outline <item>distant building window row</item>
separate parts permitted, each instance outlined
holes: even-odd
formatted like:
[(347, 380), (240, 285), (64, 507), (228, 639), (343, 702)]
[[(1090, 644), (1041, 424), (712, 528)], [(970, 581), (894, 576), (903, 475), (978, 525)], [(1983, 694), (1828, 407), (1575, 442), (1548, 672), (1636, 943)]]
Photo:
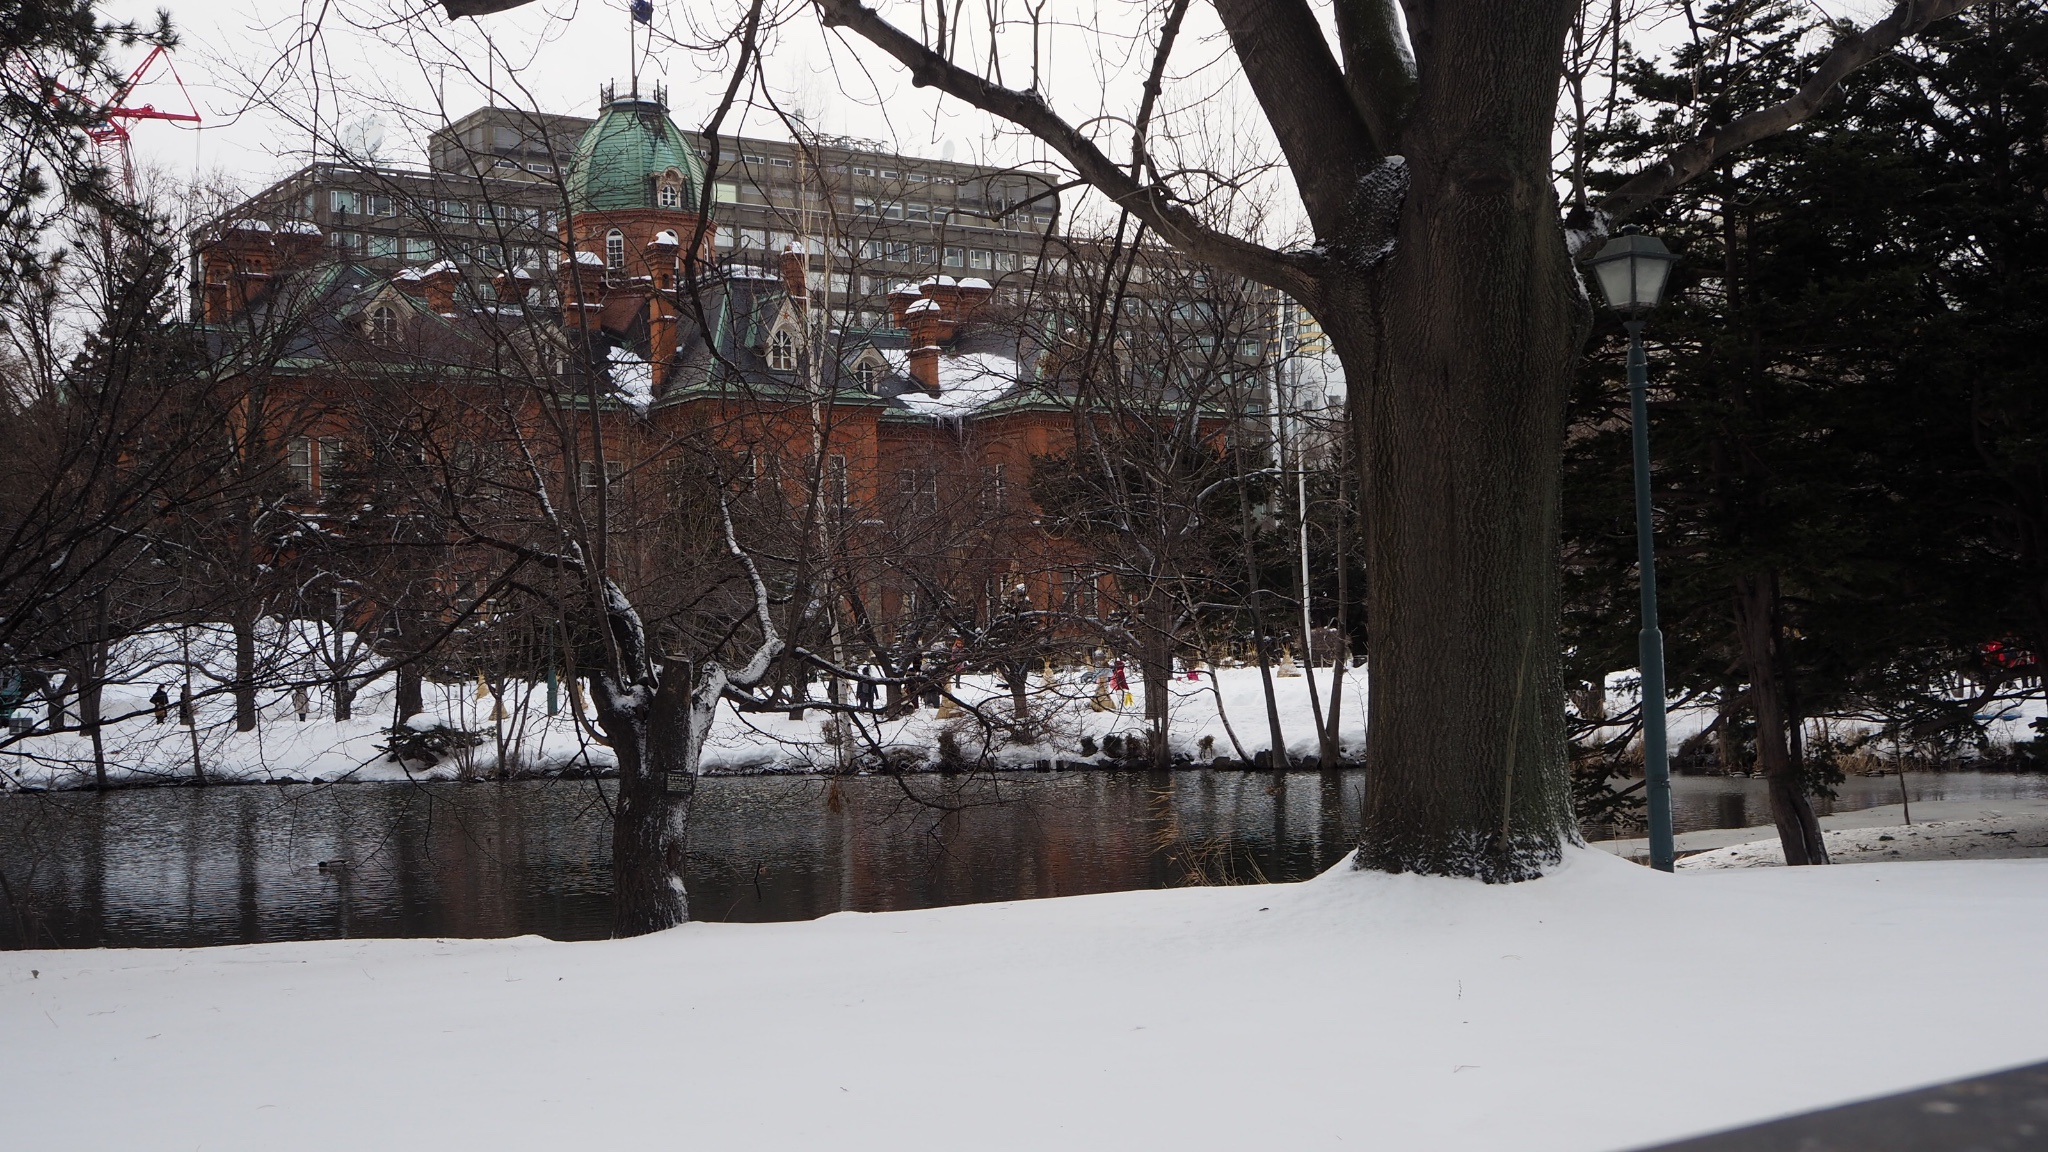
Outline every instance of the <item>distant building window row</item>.
[(451, 199), (413, 199), (347, 189), (328, 189), (329, 210), (338, 217), (387, 218), (403, 215), (418, 219), (430, 219), (444, 223), (473, 224), (482, 227), (501, 225), (552, 231), (558, 226), (560, 215), (535, 206), (467, 202)]

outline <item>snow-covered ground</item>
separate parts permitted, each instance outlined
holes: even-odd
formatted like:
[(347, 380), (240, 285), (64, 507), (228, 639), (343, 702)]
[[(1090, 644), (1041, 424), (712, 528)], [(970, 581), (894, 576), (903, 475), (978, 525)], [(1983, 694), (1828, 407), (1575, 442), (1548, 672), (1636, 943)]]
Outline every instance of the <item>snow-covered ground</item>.
[(15, 952), (0, 957), (0, 1071), (10, 1148), (529, 1149), (640, 1147), (885, 1150), (1377, 1148), (1583, 1152), (1620, 1149), (2048, 1057), (2048, 983), (2028, 978), (2048, 952), (2048, 861), (1985, 861), (1659, 874), (1593, 850), (1575, 850), (1551, 877), (1517, 886), (1336, 871), (1304, 884), (1139, 892), (756, 925), (698, 925), (628, 942), (373, 940), (172, 951)]
[[(1913, 805), (1914, 824), (1904, 824), (1904, 809), (1897, 805), (1822, 819), (1823, 836), (1831, 861), (1840, 864), (1890, 860), (1911, 861), (2048, 857), (2048, 802), (2019, 800), (1991, 802), (1933, 802)], [(1680, 859), (1678, 867), (1694, 869), (1754, 868), (1784, 865), (1782, 846), (1773, 829), (1734, 830), (1749, 834), (1745, 839)]]
[[(102, 728), (109, 779), (119, 784), (192, 779), (196, 760), (211, 781), (381, 781), (496, 773), (501, 742), (509, 772), (538, 774), (612, 768), (616, 761), (574, 721), (570, 685), (557, 688), (557, 713), (548, 716), (545, 684), (515, 681), (504, 686), (502, 700), (474, 682), (426, 685), (426, 712), (413, 726), (445, 725), (485, 734), (482, 746), (425, 770), (392, 762), (380, 748), (393, 718), (395, 677), (374, 679), (354, 698), (353, 720), (333, 721), (328, 693), (317, 686), (309, 692), (310, 717), (299, 722), (290, 689), (263, 690), (257, 731), (235, 732), (232, 699), (218, 689), (229, 677), (217, 642), (195, 656), (207, 666), (191, 729), (177, 723), (177, 675), (158, 666), (106, 691), (103, 715), (123, 718)], [(1095, 673), (1082, 667), (1033, 676), (1028, 697), (1042, 737), (1030, 743), (1000, 740), (984, 750), (982, 725), (970, 714), (943, 719), (930, 707), (893, 720), (860, 719), (860, 732), (842, 725), (840, 742), (828, 740), (830, 714), (811, 708), (800, 721), (782, 713), (741, 714), (722, 706), (703, 762), (706, 772), (837, 770), (872, 765), (886, 755), (920, 767), (936, 762), (941, 734), (949, 730), (966, 756), (1000, 767), (1028, 767), (1045, 760), (1088, 762), (1099, 758), (1104, 737), (1144, 731), (1144, 692), (1132, 668), (1129, 702), (1117, 693), (1113, 711), (1094, 710)], [(1174, 681), (1170, 742), (1178, 755), (1203, 762), (1238, 755), (1228, 732), (1233, 728), (1247, 755), (1257, 755), (1267, 744), (1263, 692), (1256, 668), (1228, 668)], [(74, 730), (17, 740), (0, 757), (0, 789), (80, 787), (92, 783), (94, 763), (91, 741)], [(1290, 753), (1313, 757), (1317, 747), (1306, 676), (1276, 677), (1276, 695)], [(1343, 683), (1342, 744), (1349, 755), (1363, 753), (1365, 673), (1347, 668)], [(1010, 695), (991, 675), (962, 677), (954, 695), (1003, 722), (1010, 718)], [(168, 684), (172, 701), (168, 723), (155, 723), (149, 697), (158, 684)], [(295, 668), (313, 667), (310, 653), (295, 653), (287, 663)], [(1326, 707), (1331, 669), (1316, 672)]]
[[(2048, 801), (2018, 798), (1990, 800), (1920, 800), (1909, 805), (1883, 805), (1817, 817), (1832, 858), (1843, 864), (1873, 860), (1922, 860), (2048, 856)], [(1714, 868), (1783, 865), (1782, 850), (1773, 825), (1736, 828), (1712, 828), (1680, 833), (1673, 838), (1681, 867)], [(1592, 846), (1640, 863), (1648, 861), (1649, 845), (1644, 837), (1598, 841)], [(1929, 830), (1938, 825), (1946, 831), (1934, 835)]]

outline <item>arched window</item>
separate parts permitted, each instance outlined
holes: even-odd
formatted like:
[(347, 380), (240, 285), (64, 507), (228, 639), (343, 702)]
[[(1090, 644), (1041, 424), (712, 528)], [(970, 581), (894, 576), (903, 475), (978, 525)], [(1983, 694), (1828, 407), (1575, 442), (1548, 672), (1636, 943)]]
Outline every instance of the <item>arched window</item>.
[(682, 195), (680, 183), (671, 179), (663, 179), (658, 186), (658, 203), (661, 208), (668, 209), (676, 209), (682, 207)]
[(372, 342), (381, 345), (387, 345), (395, 341), (397, 334), (397, 317), (395, 311), (388, 306), (380, 305), (373, 309), (370, 316), (369, 335)]
[(775, 332), (770, 341), (768, 349), (768, 361), (770, 369), (778, 371), (793, 371), (797, 366), (797, 356), (796, 341), (792, 333), (785, 328)]
[(608, 269), (615, 272), (623, 271), (625, 260), (625, 240), (623, 232), (614, 228), (608, 232), (605, 238), (605, 262)]

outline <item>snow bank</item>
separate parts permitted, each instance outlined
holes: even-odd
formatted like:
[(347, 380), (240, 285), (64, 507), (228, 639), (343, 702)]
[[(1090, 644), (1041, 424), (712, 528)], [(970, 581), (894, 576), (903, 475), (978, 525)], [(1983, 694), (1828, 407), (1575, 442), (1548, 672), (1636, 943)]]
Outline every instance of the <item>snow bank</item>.
[[(1823, 838), (1831, 861), (1837, 864), (1872, 862), (1983, 859), (2016, 859), (2048, 857), (2048, 802), (1999, 802), (1989, 810), (1982, 804), (1968, 805), (1980, 811), (1956, 818), (1931, 818), (1928, 810), (1965, 806), (1958, 802), (1916, 805), (1917, 822), (1880, 824), (1868, 810), (1854, 814), (1867, 818), (1848, 826), (1834, 825), (1823, 818)], [(1769, 834), (1682, 858), (1678, 867), (1699, 870), (1784, 866), (1783, 846), (1774, 829), (1749, 829)], [(1891, 805), (1882, 811), (1893, 821), (1901, 820), (1901, 807)]]
[[(1549, 879), (1512, 886), (1337, 871), (1305, 884), (1141, 892), (758, 925), (697, 925), (625, 943), (342, 941), (179, 951), (15, 952), (0, 958), (0, 1078), (8, 1086), (8, 1138), (23, 1148), (397, 1149), (634, 1147), (658, 1141), (707, 1148), (889, 1150), (1369, 1148), (1583, 1152), (1625, 1148), (2048, 1057), (2048, 985), (2027, 978), (2048, 946), (2048, 861), (2001, 861), (1663, 875), (1582, 849)], [(1759, 1043), (1785, 1020), (1811, 1028), (1810, 1043)], [(1899, 979), (1899, 973), (1985, 973), (1978, 979)], [(1759, 955), (1803, 958), (1760, 976)]]
[[(486, 734), (482, 746), (430, 768), (392, 763), (379, 747), (394, 716), (395, 677), (371, 680), (355, 697), (352, 721), (332, 721), (329, 693), (316, 685), (309, 693), (310, 719), (298, 722), (290, 689), (261, 691), (258, 730), (235, 732), (232, 699), (223, 693), (196, 698), (197, 759), (212, 782), (282, 780), (343, 782), (445, 779), (498, 772), (502, 736), (505, 771), (516, 775), (612, 770), (617, 760), (574, 721), (570, 684), (559, 685), (557, 715), (548, 716), (545, 684), (509, 681), (500, 698), (470, 683), (426, 685), (426, 711), (411, 726), (443, 725)], [(912, 768), (933, 766), (944, 734), (994, 768), (1029, 769), (1044, 761), (1088, 762), (1100, 758), (1105, 738), (1144, 731), (1144, 691), (1133, 671), (1131, 701), (1107, 712), (1093, 711), (1094, 675), (1084, 669), (1033, 677), (1029, 703), (1044, 732), (1039, 742), (981, 744), (982, 726), (970, 716), (943, 720), (929, 707), (897, 719), (862, 718), (837, 744), (828, 739), (829, 713), (810, 708), (800, 720), (781, 712), (741, 715), (722, 705), (703, 759), (706, 773), (872, 769), (884, 759)], [(132, 657), (133, 680), (107, 689), (104, 715), (121, 718), (102, 727), (110, 779), (118, 784), (188, 780), (194, 775), (194, 731), (176, 723), (177, 675), (142, 654)], [(1256, 668), (1228, 668), (1172, 684), (1171, 747), (1181, 757), (1203, 763), (1237, 756), (1224, 722), (1226, 717), (1250, 755), (1266, 748), (1263, 694)], [(90, 739), (69, 731), (18, 740), (0, 764), (0, 789), (85, 787), (94, 777)], [(1299, 758), (1318, 751), (1305, 677), (1275, 679), (1288, 751)], [(262, 649), (281, 653), (268, 675), (308, 680), (320, 666), (313, 653), (332, 642), (311, 634), (266, 638)], [(194, 688), (219, 693), (232, 664), (225, 633), (195, 630), (190, 653), (204, 671)], [(1363, 755), (1365, 680), (1362, 670), (1346, 670), (1341, 747), (1352, 757)], [(954, 694), (999, 721), (1010, 718), (1010, 693), (989, 675), (962, 676)], [(149, 695), (158, 683), (170, 683), (171, 722), (154, 723)], [(1319, 669), (1319, 689), (1327, 696), (1330, 668)], [(1211, 676), (1224, 701), (1219, 713)]]

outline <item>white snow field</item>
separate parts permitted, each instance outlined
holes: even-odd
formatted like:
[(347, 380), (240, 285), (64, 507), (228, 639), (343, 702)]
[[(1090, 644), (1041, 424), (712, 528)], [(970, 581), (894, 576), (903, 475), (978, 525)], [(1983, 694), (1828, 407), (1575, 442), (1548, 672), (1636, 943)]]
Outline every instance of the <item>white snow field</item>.
[(0, 957), (0, 1092), (9, 1149), (544, 1149), (955, 1150), (1348, 1148), (1586, 1152), (1620, 1149), (2048, 1058), (2048, 859), (1661, 874), (1582, 848), (1549, 878), (1513, 886), (1337, 870), (1304, 884), (1138, 892), (760, 925), (698, 925), (624, 942), (377, 940), (166, 951), (15, 952)]

